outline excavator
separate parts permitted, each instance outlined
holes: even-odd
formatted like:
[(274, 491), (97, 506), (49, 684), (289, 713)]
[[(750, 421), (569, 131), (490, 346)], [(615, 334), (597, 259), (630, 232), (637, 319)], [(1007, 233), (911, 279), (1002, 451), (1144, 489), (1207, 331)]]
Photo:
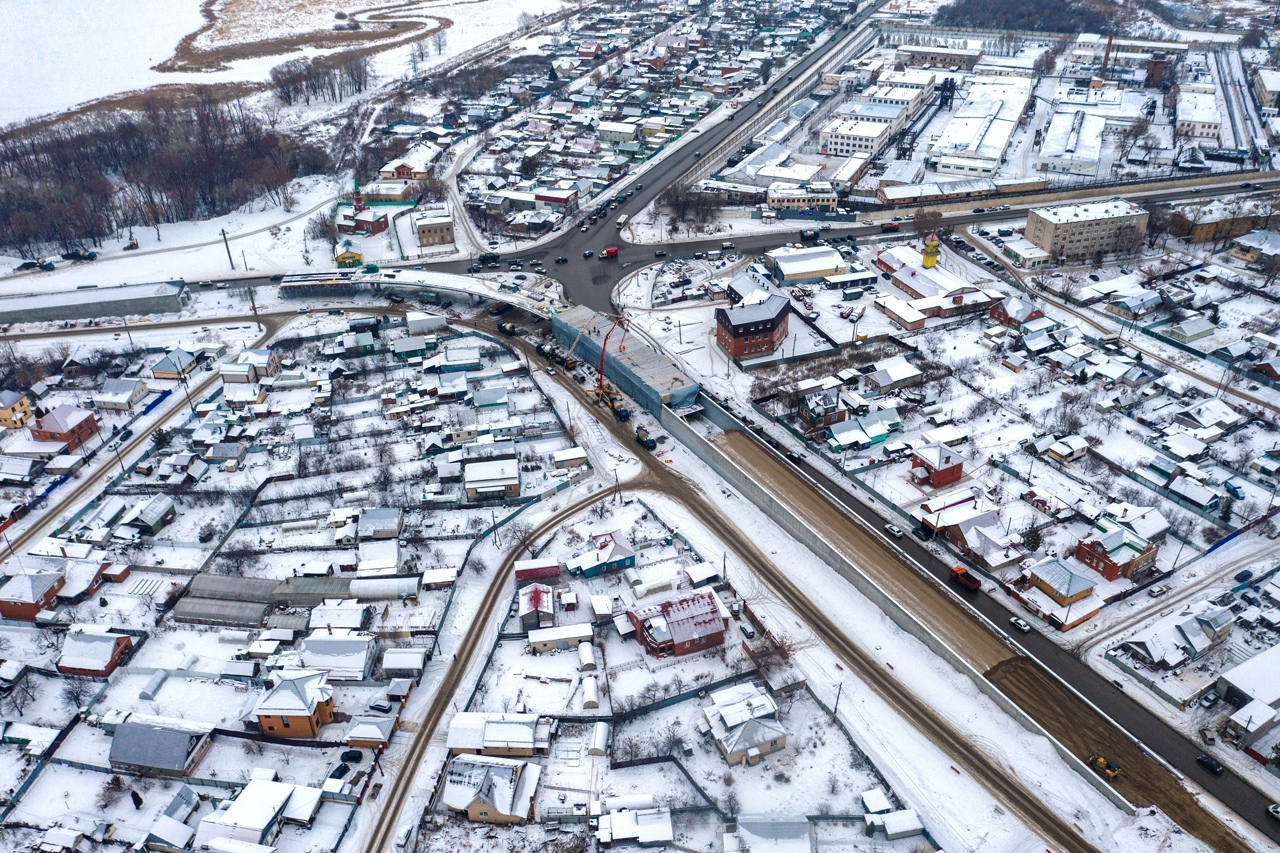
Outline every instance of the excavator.
[(1118, 764), (1105, 758), (1100, 752), (1092, 752), (1089, 756), (1087, 764), (1101, 775), (1108, 779), (1115, 779), (1120, 773), (1120, 768)]

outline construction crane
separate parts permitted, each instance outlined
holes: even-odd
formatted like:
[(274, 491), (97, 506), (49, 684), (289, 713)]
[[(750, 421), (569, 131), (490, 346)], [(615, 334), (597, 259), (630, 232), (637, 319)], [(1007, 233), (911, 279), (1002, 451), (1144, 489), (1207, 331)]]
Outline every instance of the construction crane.
[(613, 332), (620, 324), (623, 328), (623, 335), (618, 348), (618, 352), (625, 352), (625, 339), (629, 326), (629, 321), (624, 318), (616, 318), (602, 339), (600, 357), (597, 369), (597, 384), (595, 390), (598, 403), (602, 403), (612, 409), (615, 415), (619, 420), (626, 421), (631, 417), (631, 411), (618, 403), (619, 394), (605, 382), (605, 376), (604, 365), (608, 342)]

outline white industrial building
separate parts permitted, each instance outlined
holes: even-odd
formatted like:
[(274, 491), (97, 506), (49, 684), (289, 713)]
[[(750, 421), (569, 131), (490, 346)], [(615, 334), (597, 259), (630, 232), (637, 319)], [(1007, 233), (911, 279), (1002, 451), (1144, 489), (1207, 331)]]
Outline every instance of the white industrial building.
[(1198, 140), (1209, 142), (1216, 146), (1219, 142), (1221, 127), (1221, 115), (1219, 111), (1215, 94), (1208, 92), (1196, 92), (1184, 90), (1179, 93), (1177, 104), (1177, 117), (1176, 128), (1179, 134)]
[(987, 177), (991, 176), (1000, 164), (1025, 111), (1032, 92), (1032, 81), (1024, 78), (1007, 77), (1003, 78), (974, 78), (970, 85), (965, 101), (957, 110), (942, 132), (930, 147), (930, 156), (937, 160), (937, 172)]
[(885, 123), (861, 119), (835, 119), (822, 128), (820, 135), (820, 146), (822, 153), (829, 155), (842, 156), (864, 153), (872, 157), (877, 156), (888, 142), (891, 126)]
[(1037, 163), (1039, 170), (1053, 173), (1096, 176), (1100, 163), (1103, 132), (1106, 126), (1106, 119), (1095, 115), (1090, 115), (1082, 110), (1075, 110), (1070, 112), (1059, 112), (1054, 115), (1043, 135)]

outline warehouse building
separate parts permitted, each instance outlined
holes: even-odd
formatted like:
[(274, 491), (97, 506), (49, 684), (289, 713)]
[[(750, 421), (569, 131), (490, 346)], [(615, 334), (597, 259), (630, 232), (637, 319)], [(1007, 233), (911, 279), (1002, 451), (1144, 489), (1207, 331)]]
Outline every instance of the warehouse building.
[(965, 101), (956, 111), (928, 152), (936, 160), (938, 172), (988, 178), (994, 173), (1004, 157), (1014, 134), (1026, 110), (1032, 94), (1032, 81), (1026, 78), (1003, 77), (999, 78), (976, 78), (970, 83)]

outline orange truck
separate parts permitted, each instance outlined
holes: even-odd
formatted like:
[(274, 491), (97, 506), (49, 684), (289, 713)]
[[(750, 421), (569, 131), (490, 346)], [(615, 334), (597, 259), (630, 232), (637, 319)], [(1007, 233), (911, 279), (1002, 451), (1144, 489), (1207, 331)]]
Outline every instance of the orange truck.
[(976, 592), (982, 589), (981, 581), (964, 567), (956, 565), (950, 572), (950, 579), (954, 581), (962, 587), (972, 592)]

